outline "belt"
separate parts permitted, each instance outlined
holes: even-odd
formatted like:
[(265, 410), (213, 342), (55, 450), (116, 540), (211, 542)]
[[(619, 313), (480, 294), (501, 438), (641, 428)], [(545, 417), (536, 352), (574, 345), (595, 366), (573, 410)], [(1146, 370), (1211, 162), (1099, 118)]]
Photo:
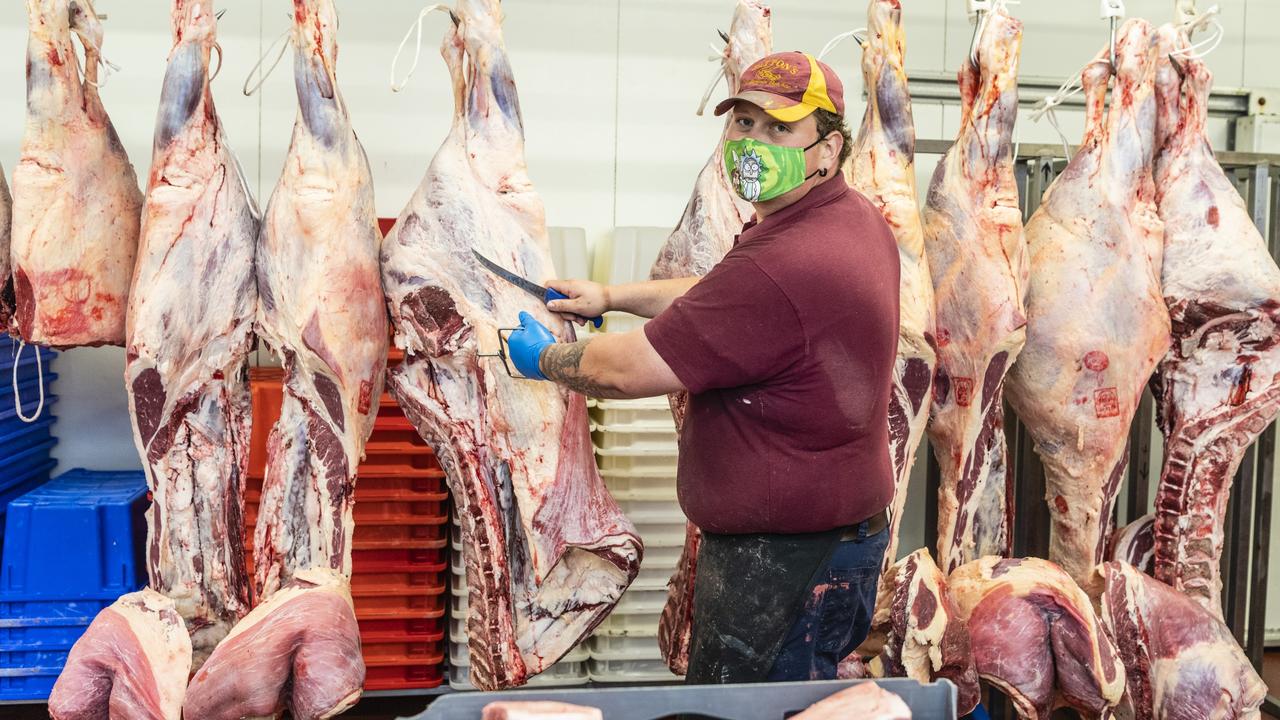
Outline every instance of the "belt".
[(889, 518), (888, 510), (886, 509), (859, 523), (848, 527), (841, 536), (841, 541), (854, 540), (877, 534), (887, 527)]

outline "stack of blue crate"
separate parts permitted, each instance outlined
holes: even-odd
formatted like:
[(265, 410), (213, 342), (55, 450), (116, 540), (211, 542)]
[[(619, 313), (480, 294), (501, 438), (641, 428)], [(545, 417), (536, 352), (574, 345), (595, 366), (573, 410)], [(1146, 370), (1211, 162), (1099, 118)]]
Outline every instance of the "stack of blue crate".
[(0, 570), (0, 701), (46, 699), (67, 659), (67, 654), (98, 612), (124, 594), (141, 588), (146, 582), (144, 555), (148, 498), (147, 487), (142, 472), (98, 472), (74, 469), (9, 502)]
[[(58, 398), (48, 392), (57, 375), (52, 372), (52, 365), (57, 353), (46, 348), (24, 347), (19, 358), (17, 341), (0, 335), (0, 539), (4, 536), (5, 509), (10, 500), (23, 494), (48, 480), (55, 464), (50, 454), (57, 441), (53, 436), (54, 415), (52, 411)], [(43, 408), (40, 402), (42, 391), (44, 395)], [(21, 402), (21, 417), (16, 406)], [(17, 394), (15, 396), (15, 366)]]

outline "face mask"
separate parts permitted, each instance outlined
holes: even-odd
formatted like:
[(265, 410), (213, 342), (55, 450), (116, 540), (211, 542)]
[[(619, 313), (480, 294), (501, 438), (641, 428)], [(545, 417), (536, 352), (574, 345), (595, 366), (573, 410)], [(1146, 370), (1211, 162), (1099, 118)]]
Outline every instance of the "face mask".
[(805, 175), (805, 152), (823, 140), (819, 139), (804, 148), (790, 147), (765, 143), (748, 138), (725, 141), (724, 152), (725, 164), (731, 183), (738, 195), (748, 202), (754, 203), (767, 201), (782, 195), (798, 187), (819, 172)]

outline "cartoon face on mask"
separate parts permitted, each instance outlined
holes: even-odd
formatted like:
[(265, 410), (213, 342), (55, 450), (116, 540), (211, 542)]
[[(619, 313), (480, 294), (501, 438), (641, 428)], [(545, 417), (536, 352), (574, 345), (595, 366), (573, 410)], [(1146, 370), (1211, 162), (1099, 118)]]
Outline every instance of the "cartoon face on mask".
[(724, 159), (731, 183), (737, 194), (745, 200), (752, 203), (768, 201), (797, 188), (816, 173), (805, 174), (806, 167), (804, 153), (822, 140), (821, 138), (805, 148), (791, 147), (765, 143), (748, 138), (725, 141)]

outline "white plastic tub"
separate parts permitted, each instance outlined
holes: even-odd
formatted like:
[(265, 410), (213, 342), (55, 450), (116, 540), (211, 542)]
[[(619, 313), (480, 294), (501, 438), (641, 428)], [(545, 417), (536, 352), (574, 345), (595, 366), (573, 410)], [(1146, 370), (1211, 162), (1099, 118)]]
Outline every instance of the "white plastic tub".
[(674, 426), (648, 425), (609, 425), (592, 425), (592, 437), (596, 447), (605, 450), (619, 449), (638, 450), (656, 450), (664, 452), (670, 452), (677, 447), (677, 438)]
[(595, 448), (597, 463), (603, 474), (613, 474), (613, 471), (625, 471), (646, 470), (655, 475), (663, 474), (674, 477), (677, 469), (677, 457), (675, 445), (664, 448), (652, 448), (641, 450)]
[(663, 660), (599, 660), (592, 658), (587, 664), (590, 680), (594, 682), (611, 683), (659, 682), (672, 682), (680, 679), (670, 671)]
[(663, 660), (656, 632), (654, 635), (594, 635), (588, 642), (590, 657), (597, 660)]

